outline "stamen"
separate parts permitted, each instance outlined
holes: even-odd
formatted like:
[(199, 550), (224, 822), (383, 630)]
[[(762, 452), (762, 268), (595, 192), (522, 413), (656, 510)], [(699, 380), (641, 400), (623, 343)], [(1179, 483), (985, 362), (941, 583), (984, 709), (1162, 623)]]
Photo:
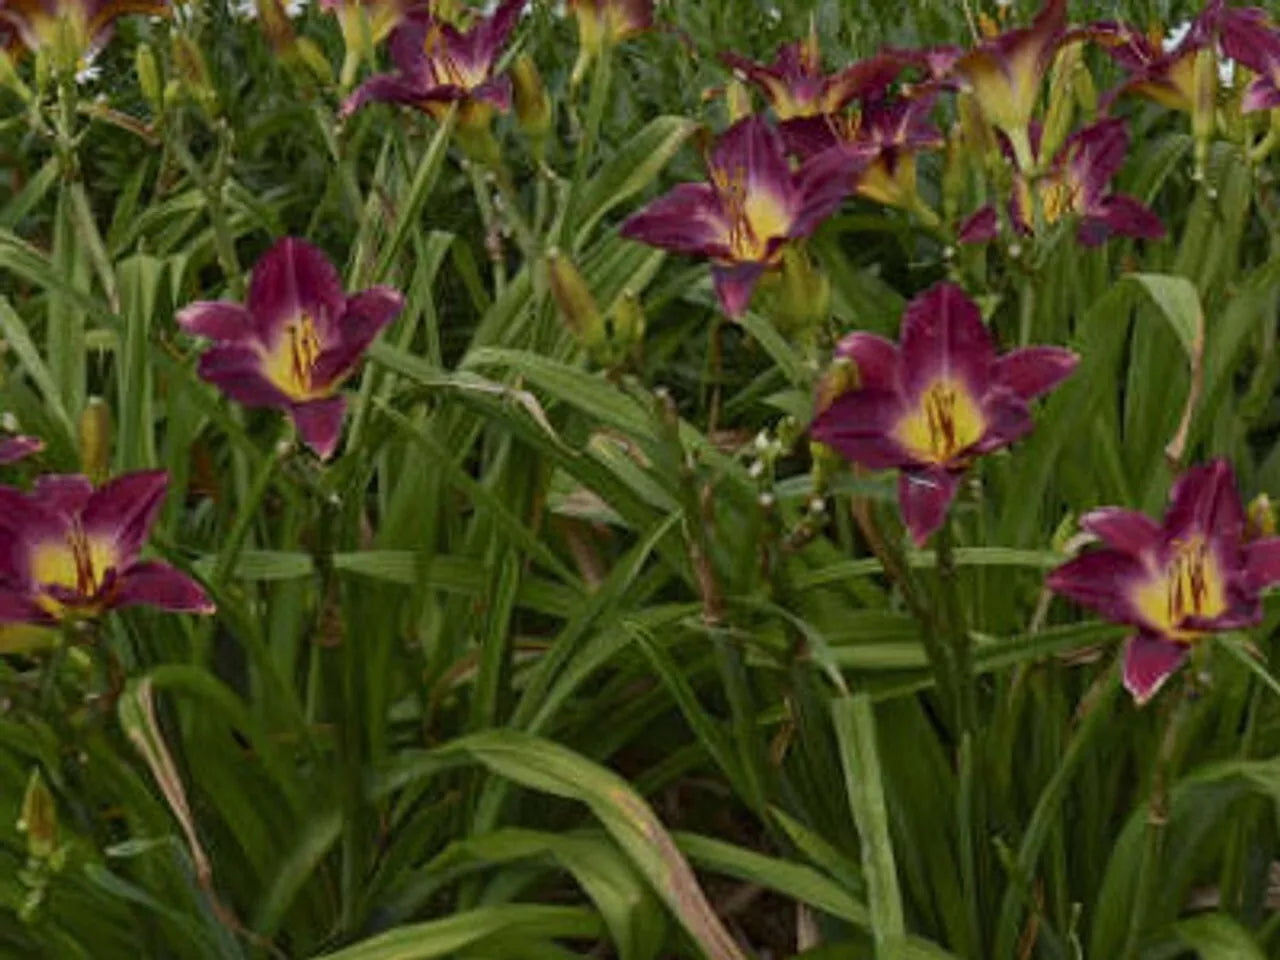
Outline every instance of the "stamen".
[(291, 362), (291, 370), (294, 378), (302, 389), (310, 391), (312, 383), (312, 374), (321, 351), (320, 341), (313, 322), (309, 316), (304, 315), (299, 323), (289, 323), (286, 329), (290, 340)]
[(937, 457), (944, 461), (957, 451), (955, 416), (957, 398), (954, 388), (943, 384), (937, 384), (926, 393), (924, 400), (926, 420), (930, 437), (930, 446)]
[(720, 168), (714, 169), (712, 177), (723, 207), (729, 221), (729, 247), (742, 260), (756, 259), (760, 253), (762, 245), (748, 214), (747, 199), (746, 171), (744, 165), (738, 164), (731, 170)]

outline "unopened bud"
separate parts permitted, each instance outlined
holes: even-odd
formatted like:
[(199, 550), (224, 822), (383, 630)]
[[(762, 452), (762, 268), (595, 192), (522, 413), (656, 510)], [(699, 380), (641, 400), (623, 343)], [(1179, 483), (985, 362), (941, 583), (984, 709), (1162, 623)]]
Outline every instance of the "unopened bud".
[(148, 43), (140, 43), (135, 51), (135, 72), (141, 92), (155, 113), (160, 113), (163, 109), (163, 87), (158, 64), (154, 51)]
[(1195, 144), (1196, 165), (1198, 170), (1203, 170), (1207, 159), (1208, 144), (1214, 132), (1218, 75), (1215, 50), (1211, 47), (1206, 47), (1196, 52), (1193, 69), (1193, 96), (1192, 127)]
[(609, 368), (618, 367), (643, 341), (646, 325), (646, 317), (637, 296), (626, 290), (610, 309), (604, 323), (604, 342), (595, 349), (595, 359), (602, 365)]
[(1267, 494), (1261, 493), (1248, 504), (1245, 536), (1247, 540), (1251, 540), (1274, 536), (1277, 528), (1275, 515), (1273, 506)]
[(962, 93), (957, 96), (957, 107), (961, 130), (966, 148), (978, 157), (987, 157), (998, 149), (994, 134), (979, 104), (972, 94)]
[(551, 249), (546, 260), (550, 290), (566, 324), (581, 344), (589, 350), (593, 350), (602, 344), (604, 339), (604, 323), (595, 299), (577, 267), (557, 249)]
[(753, 110), (752, 95), (747, 85), (737, 78), (733, 76), (725, 86), (725, 99), (729, 122), (731, 125), (752, 114)]
[(815, 414), (823, 413), (843, 394), (857, 387), (859, 380), (857, 368), (852, 360), (838, 355), (818, 380), (815, 392), (814, 404)]
[(532, 140), (539, 143), (545, 139), (551, 128), (551, 103), (539, 72), (532, 58), (523, 53), (516, 59), (511, 69), (515, 109), (522, 131)]
[(1074, 83), (1076, 71), (1082, 62), (1082, 52), (1080, 43), (1068, 43), (1061, 48), (1054, 60), (1050, 75), (1050, 94), (1041, 139), (1039, 154), (1042, 163), (1052, 159), (1070, 134), (1076, 105)]
[(110, 408), (101, 397), (90, 397), (79, 420), (79, 445), (82, 471), (96, 486), (109, 476), (112, 441), (112, 421)]
[(29, 857), (40, 860), (49, 860), (56, 851), (58, 828), (56, 804), (38, 769), (33, 769), (26, 788), (17, 829), (26, 834)]
[(318, 83), (324, 86), (331, 85), (334, 79), (332, 66), (328, 58), (312, 39), (306, 37), (298, 37), (294, 47), (294, 53), (298, 60), (315, 79)]
[(175, 33), (172, 40), (171, 51), (174, 70), (178, 84), (171, 82), (165, 87), (165, 101), (171, 100), (183, 94), (189, 97), (211, 118), (217, 115), (217, 98), (203, 54), (198, 45), (186, 33)]
[(760, 288), (762, 298), (780, 331), (786, 334), (804, 334), (826, 320), (829, 315), (831, 295), (830, 283), (825, 273), (804, 250), (792, 243), (783, 248), (780, 267), (763, 278)]

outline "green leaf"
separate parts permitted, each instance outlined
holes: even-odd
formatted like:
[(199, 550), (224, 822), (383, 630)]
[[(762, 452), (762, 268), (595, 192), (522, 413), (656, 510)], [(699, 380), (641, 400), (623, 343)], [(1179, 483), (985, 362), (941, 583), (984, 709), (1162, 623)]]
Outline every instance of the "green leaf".
[(1173, 927), (1175, 933), (1186, 945), (1196, 950), (1200, 960), (1264, 960), (1265, 954), (1249, 932), (1230, 916), (1222, 913), (1207, 913), (1176, 922)]

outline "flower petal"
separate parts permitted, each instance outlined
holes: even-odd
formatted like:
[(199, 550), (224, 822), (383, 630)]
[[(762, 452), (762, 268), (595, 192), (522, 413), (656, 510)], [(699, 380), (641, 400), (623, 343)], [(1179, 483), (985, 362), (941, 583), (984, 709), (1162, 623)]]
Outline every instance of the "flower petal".
[(347, 399), (340, 395), (292, 405), (291, 414), (299, 435), (305, 444), (314, 451), (321, 460), (328, 460), (333, 454), (341, 438)]
[(907, 468), (900, 472), (898, 483), (898, 498), (903, 519), (916, 546), (923, 547), (931, 536), (942, 524), (955, 495), (961, 474), (943, 468), (930, 466), (922, 468)]
[(975, 399), (984, 397), (989, 387), (991, 367), (996, 357), (994, 346), (977, 306), (958, 285), (942, 281), (911, 300), (905, 311), (900, 338), (903, 386), (909, 398), (918, 396), (933, 383), (941, 379), (961, 381)]
[(23, 623), (46, 624), (55, 622), (44, 609), (35, 604), (31, 598), (25, 594), (0, 586), (0, 623)]
[(895, 343), (881, 336), (860, 331), (851, 333), (840, 340), (835, 349), (835, 356), (853, 361), (857, 371), (859, 389), (896, 393), (900, 389), (899, 378), (900, 351)]
[(187, 333), (219, 342), (236, 343), (252, 340), (255, 336), (255, 328), (252, 314), (241, 304), (225, 301), (196, 301), (179, 310), (175, 317), (178, 326)]
[(323, 390), (346, 375), (357, 363), (379, 332), (399, 315), (404, 305), (404, 298), (399, 292), (388, 286), (376, 286), (348, 298), (346, 312), (337, 325), (339, 340), (321, 353), (317, 359), (312, 374), (312, 382), (317, 390)]
[(1187, 470), (1175, 483), (1170, 494), (1170, 503), (1163, 526), (1165, 544), (1184, 541), (1189, 538), (1220, 539), (1233, 543), (1241, 543), (1245, 526), (1245, 515), (1236, 486), (1234, 473), (1227, 460), (1217, 459)]
[(45, 509), (54, 514), (66, 517), (78, 516), (90, 500), (94, 491), (92, 483), (87, 477), (77, 474), (46, 474), (37, 478), (33, 486), (32, 497)]
[(724, 311), (729, 318), (736, 319), (746, 312), (756, 285), (765, 268), (759, 263), (743, 263), (729, 266), (713, 265), (712, 274), (717, 296)]
[(1247, 576), (1254, 589), (1261, 590), (1280, 582), (1280, 537), (1267, 537), (1247, 543), (1244, 548)]
[(311, 318), (322, 340), (321, 347), (327, 346), (325, 334), (343, 313), (345, 298), (340, 277), (330, 261), (317, 247), (297, 238), (287, 236), (265, 253), (254, 267), (247, 299), (247, 307), (252, 314), (259, 338), (264, 345), (273, 345), (287, 323), (298, 320), (304, 314)]
[(984, 429), (982, 436), (969, 450), (960, 453), (961, 458), (967, 454), (985, 454), (1012, 444), (1032, 431), (1034, 424), (1024, 399), (1002, 384), (988, 392), (982, 400), (982, 414)]
[(1075, 132), (1068, 138), (1059, 155), (1070, 184), (1078, 190), (1083, 198), (1082, 208), (1087, 210), (1104, 195), (1111, 181), (1122, 167), (1129, 148), (1129, 135), (1127, 121), (1116, 117), (1102, 120)]
[(653, 246), (681, 253), (708, 256), (727, 255), (728, 226), (722, 214), (714, 187), (706, 183), (685, 183), (677, 186), (626, 220), (620, 230), (621, 236)]
[(1132, 597), (1133, 588), (1148, 578), (1148, 568), (1134, 557), (1116, 550), (1100, 549), (1087, 552), (1056, 568), (1048, 574), (1045, 581), (1049, 589), (1097, 612), (1116, 623), (1141, 624), (1145, 622)]
[(855, 186), (858, 173), (866, 167), (871, 158), (867, 154), (848, 149), (841, 144), (809, 158), (796, 174), (797, 204), (794, 218), (787, 236), (795, 238), (808, 236), (839, 207)]
[(1082, 529), (1096, 536), (1112, 549), (1136, 558), (1155, 550), (1159, 543), (1160, 525), (1143, 513), (1119, 507), (1105, 507), (1091, 511), (1080, 518), (1079, 524)]
[(986, 243), (995, 239), (999, 231), (999, 219), (996, 209), (989, 205), (978, 210), (961, 224), (958, 234), (958, 241), (965, 244)]
[(117, 587), (111, 596), (110, 607), (149, 606), (168, 611), (213, 614), (217, 609), (201, 585), (184, 573), (164, 563), (152, 561), (143, 561), (132, 565), (121, 576)]
[(86, 535), (113, 539), (117, 552), (117, 567), (127, 566), (140, 552), (167, 492), (168, 476), (162, 469), (129, 473), (114, 479), (95, 491), (83, 509), (82, 522)]
[(200, 378), (216, 386), (230, 399), (247, 407), (281, 407), (290, 404), (290, 398), (267, 379), (264, 373), (264, 359), (258, 349), (246, 346), (237, 345), (212, 348), (201, 355), (197, 370)]
[(1073, 372), (1079, 361), (1079, 355), (1063, 348), (1042, 346), (1017, 349), (1003, 355), (996, 360), (992, 372), (992, 380), (1008, 388), (1026, 401), (1042, 396), (1056, 387)]
[(1078, 241), (1085, 246), (1097, 246), (1113, 235), (1155, 240), (1162, 239), (1167, 232), (1159, 217), (1134, 198), (1121, 194), (1113, 194), (1101, 199), (1081, 222), (1078, 233)]
[(1280, 108), (1280, 85), (1275, 78), (1268, 76), (1256, 77), (1246, 90), (1241, 102), (1241, 112), (1245, 114), (1259, 111), (1272, 110)]
[(0, 438), (0, 465), (13, 463), (44, 449), (45, 443), (37, 437), (18, 435), (12, 435)]
[(753, 115), (736, 122), (717, 140), (708, 163), (714, 178), (726, 183), (741, 183), (748, 203), (755, 194), (765, 194), (778, 209), (794, 213), (795, 200), (791, 171), (780, 135), (762, 115)]
[(340, 109), (339, 116), (345, 119), (370, 102), (380, 102), (418, 106), (430, 88), (425, 86), (420, 82), (401, 75), (382, 74), (370, 77), (345, 99)]
[(847, 460), (871, 469), (885, 469), (915, 465), (915, 459), (894, 436), (893, 429), (902, 416), (902, 402), (896, 393), (866, 389), (857, 389), (842, 394), (816, 417), (810, 429), (813, 438), (831, 447)]
[(803, 160), (821, 153), (842, 143), (832, 117), (825, 116), (795, 117), (780, 121), (778, 126), (779, 132), (787, 151), (791, 154)]
[(1153, 697), (1173, 673), (1181, 667), (1188, 657), (1188, 647), (1151, 633), (1141, 632), (1127, 640), (1124, 652), (1123, 673), (1124, 685), (1139, 706), (1144, 705)]

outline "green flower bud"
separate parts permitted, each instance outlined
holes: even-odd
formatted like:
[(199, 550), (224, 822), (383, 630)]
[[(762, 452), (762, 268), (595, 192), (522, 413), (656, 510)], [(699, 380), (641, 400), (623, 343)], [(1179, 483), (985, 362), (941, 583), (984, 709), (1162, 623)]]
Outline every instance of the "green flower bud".
[(557, 249), (553, 249), (547, 253), (546, 261), (550, 290), (566, 324), (581, 344), (590, 351), (594, 351), (604, 343), (606, 335), (604, 323), (597, 304), (583, 277), (574, 264)]
[(541, 77), (533, 60), (526, 54), (521, 54), (511, 67), (515, 111), (522, 130), (531, 140), (538, 144), (545, 140), (551, 128), (551, 103)]
[(135, 73), (142, 93), (154, 112), (160, 114), (163, 110), (163, 87), (158, 63), (154, 51), (148, 43), (140, 43), (135, 51)]
[(112, 420), (110, 408), (101, 397), (90, 397), (79, 421), (79, 447), (82, 471), (96, 486), (109, 477), (112, 440)]
[(753, 104), (751, 92), (744, 82), (742, 82), (735, 77), (730, 79), (725, 88), (725, 100), (729, 123), (733, 124), (753, 113)]
[(57, 846), (58, 824), (56, 804), (38, 769), (33, 769), (25, 792), (17, 829), (27, 835), (28, 856), (40, 860), (48, 860), (55, 853)]
[(1061, 48), (1054, 60), (1050, 75), (1050, 93), (1041, 140), (1038, 160), (1041, 167), (1054, 157), (1069, 135), (1072, 126), (1076, 104), (1074, 80), (1077, 69), (1082, 66), (1082, 52), (1080, 43), (1070, 43)]

